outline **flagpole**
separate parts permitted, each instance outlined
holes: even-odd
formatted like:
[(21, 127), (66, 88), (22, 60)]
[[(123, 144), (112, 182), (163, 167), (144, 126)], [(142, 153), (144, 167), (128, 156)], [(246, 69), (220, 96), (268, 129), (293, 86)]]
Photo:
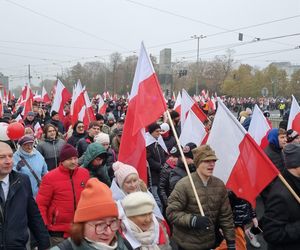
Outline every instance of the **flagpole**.
[(300, 205), (300, 199), (299, 197), (289, 184), (281, 174), (278, 175), (279, 178), (291, 193), (298, 202)]
[(191, 184), (192, 188), (193, 191), (197, 202), (198, 207), (202, 216), (205, 216), (204, 213), (203, 209), (198, 196), (194, 183), (192, 179), (190, 171), (187, 164), (186, 159), (183, 152), (179, 141), (178, 136), (175, 129), (173, 122), (171, 118), (170, 112), (167, 109), (167, 115), (170, 122), (171, 127), (177, 144), (181, 157), (183, 162)]

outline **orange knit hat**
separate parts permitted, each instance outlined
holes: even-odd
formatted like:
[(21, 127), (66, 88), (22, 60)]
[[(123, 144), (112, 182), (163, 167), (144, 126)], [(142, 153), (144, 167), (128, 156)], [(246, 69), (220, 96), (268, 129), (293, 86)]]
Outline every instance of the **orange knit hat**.
[(80, 199), (78, 203), (77, 210), (76, 208), (74, 219), (74, 223), (96, 220), (108, 217), (118, 217), (118, 210), (116, 202), (113, 199), (111, 190), (107, 186), (107, 185), (101, 182), (96, 178), (92, 178), (88, 180), (85, 189), (81, 193)]

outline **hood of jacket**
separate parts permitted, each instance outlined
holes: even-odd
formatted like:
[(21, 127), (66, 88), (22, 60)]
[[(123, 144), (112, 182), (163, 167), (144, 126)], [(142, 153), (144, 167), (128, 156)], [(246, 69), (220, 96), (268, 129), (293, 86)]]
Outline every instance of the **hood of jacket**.
[(84, 155), (83, 167), (88, 167), (88, 166), (91, 162), (92, 161), (98, 156), (102, 154), (105, 154), (107, 157), (107, 153), (105, 149), (101, 144), (95, 142), (90, 144), (89, 144), (86, 151)]
[(276, 149), (280, 149), (279, 143), (278, 136), (279, 129), (278, 128), (275, 128), (271, 129), (269, 133), (267, 138), (269, 143), (274, 145)]

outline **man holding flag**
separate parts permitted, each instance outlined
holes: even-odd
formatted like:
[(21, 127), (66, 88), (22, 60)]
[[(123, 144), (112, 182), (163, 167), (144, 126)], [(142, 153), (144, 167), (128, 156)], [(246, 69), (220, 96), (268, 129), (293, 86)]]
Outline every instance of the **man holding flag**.
[(166, 212), (168, 218), (173, 227), (173, 235), (175, 242), (179, 245), (178, 250), (211, 249), (216, 247), (220, 244), (219, 233), (219, 229), (221, 228), (227, 243), (227, 247), (231, 250), (235, 249), (235, 233), (232, 213), (225, 185), (219, 178), (213, 176), (213, 172), (217, 158), (214, 152), (209, 145), (202, 145), (192, 151), (194, 156), (194, 162), (197, 171), (191, 174), (196, 189), (204, 211), (205, 216), (202, 216), (199, 211), (189, 178), (187, 177), (182, 178), (176, 185), (168, 200), (168, 206)]

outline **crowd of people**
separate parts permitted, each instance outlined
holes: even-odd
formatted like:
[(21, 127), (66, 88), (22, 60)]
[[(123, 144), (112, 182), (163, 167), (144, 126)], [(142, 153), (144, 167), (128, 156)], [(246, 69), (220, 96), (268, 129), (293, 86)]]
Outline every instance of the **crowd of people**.
[[(275, 179), (261, 194), (264, 204), (265, 210), (262, 218), (257, 218), (256, 212), (249, 202), (240, 198), (231, 190), (227, 190), (225, 184), (213, 174), (218, 155), (209, 145), (197, 145), (191, 142), (180, 148), (177, 144), (170, 123), (174, 124), (176, 133), (180, 136), (180, 114), (174, 110), (169, 101), (170, 121), (164, 116), (147, 127), (146, 163), (148, 171), (148, 179), (143, 181), (135, 167), (118, 161), (118, 157), (125, 119), (127, 105), (125, 100), (109, 101), (106, 113), (102, 115), (97, 113), (95, 121), (90, 121), (87, 127), (82, 121), (78, 121), (72, 126), (69, 103), (65, 105), (65, 119), (60, 121), (57, 111), (49, 112), (50, 106), (35, 102), (32, 109), (21, 121), (25, 128), (25, 134), (17, 141), (0, 141), (0, 249), (87, 249), (152, 250), (161, 249), (196, 250), (219, 249), (246, 249), (246, 238), (255, 249), (261, 247), (256, 234), (262, 234), (270, 249), (300, 249), (300, 204), (279, 180)], [(281, 123), (279, 128), (273, 128), (268, 135), (269, 144), (265, 150), (266, 154), (290, 184), (298, 196), (300, 195), (300, 137), (296, 131), (287, 130), (286, 123)], [(10, 123), (22, 113), (12, 105), (5, 107), (1, 122)], [(200, 213), (195, 195), (187, 171), (189, 171), (205, 213)], [(245, 125), (251, 117), (251, 108), (247, 107), (245, 118), (239, 117), (240, 122)], [(208, 133), (213, 121), (213, 113), (205, 124)], [(36, 127), (37, 122), (42, 128)], [(185, 160), (180, 154), (181, 149)]]

